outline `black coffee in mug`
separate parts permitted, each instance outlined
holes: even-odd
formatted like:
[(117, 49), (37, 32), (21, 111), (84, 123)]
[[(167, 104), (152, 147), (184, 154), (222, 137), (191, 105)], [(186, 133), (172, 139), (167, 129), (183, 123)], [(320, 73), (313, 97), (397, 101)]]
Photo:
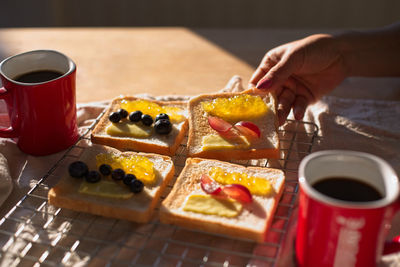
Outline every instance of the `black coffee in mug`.
[(26, 83), (37, 83), (49, 81), (57, 78), (63, 75), (63, 73), (53, 70), (37, 70), (39, 71), (34, 71), (22, 74), (14, 78), (14, 80), (19, 82)]
[(311, 185), (312, 187), (321, 193), (325, 195), (336, 199), (353, 202), (363, 202), (374, 201), (382, 199), (383, 195), (376, 189), (372, 186), (362, 181), (353, 178), (347, 177), (325, 177)]

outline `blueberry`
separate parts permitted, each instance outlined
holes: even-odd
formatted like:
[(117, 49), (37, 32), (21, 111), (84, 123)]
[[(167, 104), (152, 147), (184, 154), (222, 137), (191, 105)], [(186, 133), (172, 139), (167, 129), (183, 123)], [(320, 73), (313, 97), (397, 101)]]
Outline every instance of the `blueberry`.
[(110, 175), (112, 171), (112, 167), (110, 165), (106, 164), (102, 164), (101, 166), (100, 164), (99, 170), (102, 175), (106, 176)]
[(170, 120), (169, 116), (165, 113), (161, 113), (157, 115), (155, 119), (156, 122), (161, 119)]
[(143, 114), (141, 117), (142, 123), (147, 126), (150, 126), (153, 122), (153, 118), (149, 115), (147, 114)]
[(137, 179), (135, 179), (135, 181), (134, 179), (130, 185), (130, 188), (133, 193), (139, 193), (143, 190), (144, 186), (143, 182)]
[(165, 119), (161, 119), (155, 122), (157, 123), (154, 124), (154, 128), (156, 132), (156, 133), (165, 135), (170, 133), (172, 130), (172, 125), (170, 121)]
[(114, 123), (118, 123), (121, 119), (121, 117), (119, 113), (117, 112), (112, 112), (109, 116), (109, 120)]
[(135, 180), (136, 180), (136, 176), (133, 174), (126, 174), (123, 179), (124, 184), (129, 185)]
[(129, 115), (129, 120), (133, 122), (138, 122), (140, 121), (142, 116), (142, 112), (138, 110), (138, 111), (131, 112)]
[(93, 171), (89, 171), (86, 177), (86, 181), (90, 183), (95, 183), (100, 181), (101, 179), (101, 175), (98, 171), (92, 170)]
[(124, 178), (125, 174), (125, 173), (122, 169), (118, 168), (114, 170), (113, 170), (111, 174), (112, 178), (115, 180), (122, 180)]
[(123, 119), (127, 117), (128, 116), (128, 112), (124, 109), (119, 109), (118, 112), (120, 116), (121, 119)]
[(84, 162), (80, 161), (75, 161), (70, 164), (68, 170), (71, 177), (77, 178), (81, 178), (87, 175), (89, 170), (88, 171), (88, 167)]

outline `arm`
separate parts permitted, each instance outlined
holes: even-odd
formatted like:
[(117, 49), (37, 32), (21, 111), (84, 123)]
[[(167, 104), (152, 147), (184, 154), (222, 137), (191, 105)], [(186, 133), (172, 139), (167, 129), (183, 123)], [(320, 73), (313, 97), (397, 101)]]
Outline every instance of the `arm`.
[(400, 22), (381, 29), (368, 31), (358, 31), (346, 32), (338, 35), (320, 34), (312, 35), (303, 39), (282, 45), (271, 50), (265, 55), (249, 82), (249, 87), (256, 87), (261, 90), (274, 91), (278, 98), (278, 111), (279, 123), (283, 124), (292, 108), (296, 119), (302, 119), (307, 106), (316, 101), (339, 85), (346, 77), (355, 76), (400, 76)]
[(400, 76), (400, 69), (399, 65), (400, 59), (400, 23), (377, 30), (346, 32), (338, 35), (320, 34), (310, 36), (272, 49), (265, 55), (249, 82), (249, 87), (256, 87), (261, 90), (274, 91), (278, 98), (278, 115), (280, 124), (283, 124), (292, 107), (296, 119), (301, 119), (308, 105), (316, 101), (339, 85), (346, 77), (355, 76)]
[(336, 37), (338, 44), (344, 56), (349, 71), (348, 76), (400, 76), (400, 22), (378, 30), (363, 32), (355, 32), (345, 33)]

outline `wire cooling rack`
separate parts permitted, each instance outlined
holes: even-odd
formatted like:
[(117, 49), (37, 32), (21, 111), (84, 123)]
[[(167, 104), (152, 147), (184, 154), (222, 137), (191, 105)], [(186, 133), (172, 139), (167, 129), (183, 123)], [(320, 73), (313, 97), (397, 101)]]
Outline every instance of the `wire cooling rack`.
[[(232, 161), (247, 166), (265, 166), (283, 169), (286, 175), (285, 189), (275, 214), (265, 242), (260, 244), (253, 241), (197, 231), (160, 223), (155, 215), (150, 223), (140, 224), (57, 208), (47, 203), (47, 191), (56, 184), (65, 166), (77, 158), (88, 143), (90, 133), (98, 119), (86, 131), (76, 145), (72, 146), (63, 156), (13, 208), (0, 221), (0, 266), (149, 266), (278, 266), (285, 249), (285, 242), (293, 217), (298, 189), (297, 170), (299, 163), (303, 157), (310, 153), (318, 133), (318, 127), (312, 123), (290, 120), (278, 130), (281, 146), (281, 160), (265, 160)], [(186, 147), (182, 144), (173, 158), (176, 169), (176, 177), (181, 172), (186, 159)], [(173, 186), (172, 182), (160, 200), (164, 199)]]

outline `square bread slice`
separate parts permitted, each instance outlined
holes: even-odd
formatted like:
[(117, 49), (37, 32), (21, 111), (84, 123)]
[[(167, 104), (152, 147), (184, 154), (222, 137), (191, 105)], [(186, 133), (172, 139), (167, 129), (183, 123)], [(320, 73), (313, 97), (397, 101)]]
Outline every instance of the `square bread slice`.
[[(195, 158), (188, 158), (185, 166), (177, 179), (173, 188), (167, 197), (161, 204), (160, 213), (160, 221), (167, 224), (173, 224), (188, 228), (214, 233), (222, 234), (234, 237), (250, 239), (259, 242), (265, 241), (265, 237), (284, 188), (285, 175), (283, 171), (278, 169), (258, 167), (248, 167), (215, 160)], [(218, 167), (227, 172), (245, 173), (250, 177), (259, 177), (269, 181), (273, 189), (268, 195), (252, 195), (253, 201), (250, 203), (244, 203), (242, 211), (236, 217), (228, 217), (211, 214), (209, 215), (191, 211), (183, 210), (186, 204), (190, 195), (208, 195), (201, 189), (201, 176), (208, 173), (214, 167)]]
[[(173, 156), (186, 134), (188, 126), (188, 119), (187, 102), (181, 101), (160, 101), (144, 99), (131, 96), (122, 96), (114, 99), (93, 130), (91, 136), (91, 141), (94, 143), (110, 146), (122, 150), (130, 150), (168, 155)], [(158, 134), (153, 130), (149, 137), (136, 137), (120, 135), (119, 136), (107, 134), (107, 127), (112, 124), (109, 119), (110, 114), (120, 109), (122, 101), (147, 101), (152, 104), (158, 105), (162, 108), (175, 108), (180, 109), (180, 114), (185, 118), (181, 121), (172, 123), (172, 131), (166, 135)], [(130, 123), (128, 119), (124, 119), (119, 123)], [(139, 121), (138, 126), (144, 127)], [(146, 114), (146, 111), (142, 110), (143, 114)], [(128, 110), (128, 112), (133, 112), (133, 110)], [(153, 127), (154, 123), (150, 126)]]
[[(201, 95), (193, 98), (189, 101), (189, 130), (187, 147), (188, 151), (188, 157), (197, 157), (224, 160), (228, 161), (234, 159), (240, 160), (268, 158), (280, 159), (280, 146), (278, 132), (278, 121), (276, 113), (276, 100), (273, 94), (265, 93), (259, 93), (248, 91), (244, 93), (225, 93)], [(217, 100), (223, 99), (228, 100), (241, 95), (245, 95), (257, 97), (258, 96), (262, 99), (266, 107), (266, 112), (255, 118), (250, 118), (246, 112), (240, 112), (236, 119), (234, 118), (228, 122), (233, 125), (241, 121), (249, 121), (258, 126), (260, 133), (260, 137), (251, 139), (246, 138), (247, 142), (246, 146), (232, 146), (234, 147), (219, 146), (205, 149), (203, 145), (203, 139), (212, 136), (218, 135), (224, 138), (229, 144), (231, 141), (230, 137), (226, 138), (211, 127), (208, 120), (210, 116), (219, 117), (216, 115), (210, 114), (204, 110), (203, 103), (213, 103)], [(231, 131), (241, 134), (234, 126)], [(236, 108), (232, 107), (229, 111)]]
[[(127, 199), (114, 198), (83, 193), (78, 191), (84, 179), (74, 178), (69, 175), (68, 166), (62, 166), (66, 170), (59, 172), (64, 174), (56, 185), (48, 191), (48, 199), (50, 204), (59, 207), (102, 216), (128, 220), (136, 222), (148, 222), (151, 218), (154, 209), (163, 191), (174, 175), (174, 166), (170, 157), (155, 154), (130, 152), (122, 152), (113, 148), (100, 145), (94, 145), (85, 148), (78, 160), (85, 162), (88, 166), (89, 170), (96, 170), (96, 155), (101, 153), (130, 156), (143, 156), (147, 158), (152, 162), (156, 177), (156, 182), (151, 186), (145, 186), (142, 192), (138, 193)], [(113, 182), (112, 178), (101, 178), (108, 179)], [(121, 186), (125, 186), (121, 181)]]

